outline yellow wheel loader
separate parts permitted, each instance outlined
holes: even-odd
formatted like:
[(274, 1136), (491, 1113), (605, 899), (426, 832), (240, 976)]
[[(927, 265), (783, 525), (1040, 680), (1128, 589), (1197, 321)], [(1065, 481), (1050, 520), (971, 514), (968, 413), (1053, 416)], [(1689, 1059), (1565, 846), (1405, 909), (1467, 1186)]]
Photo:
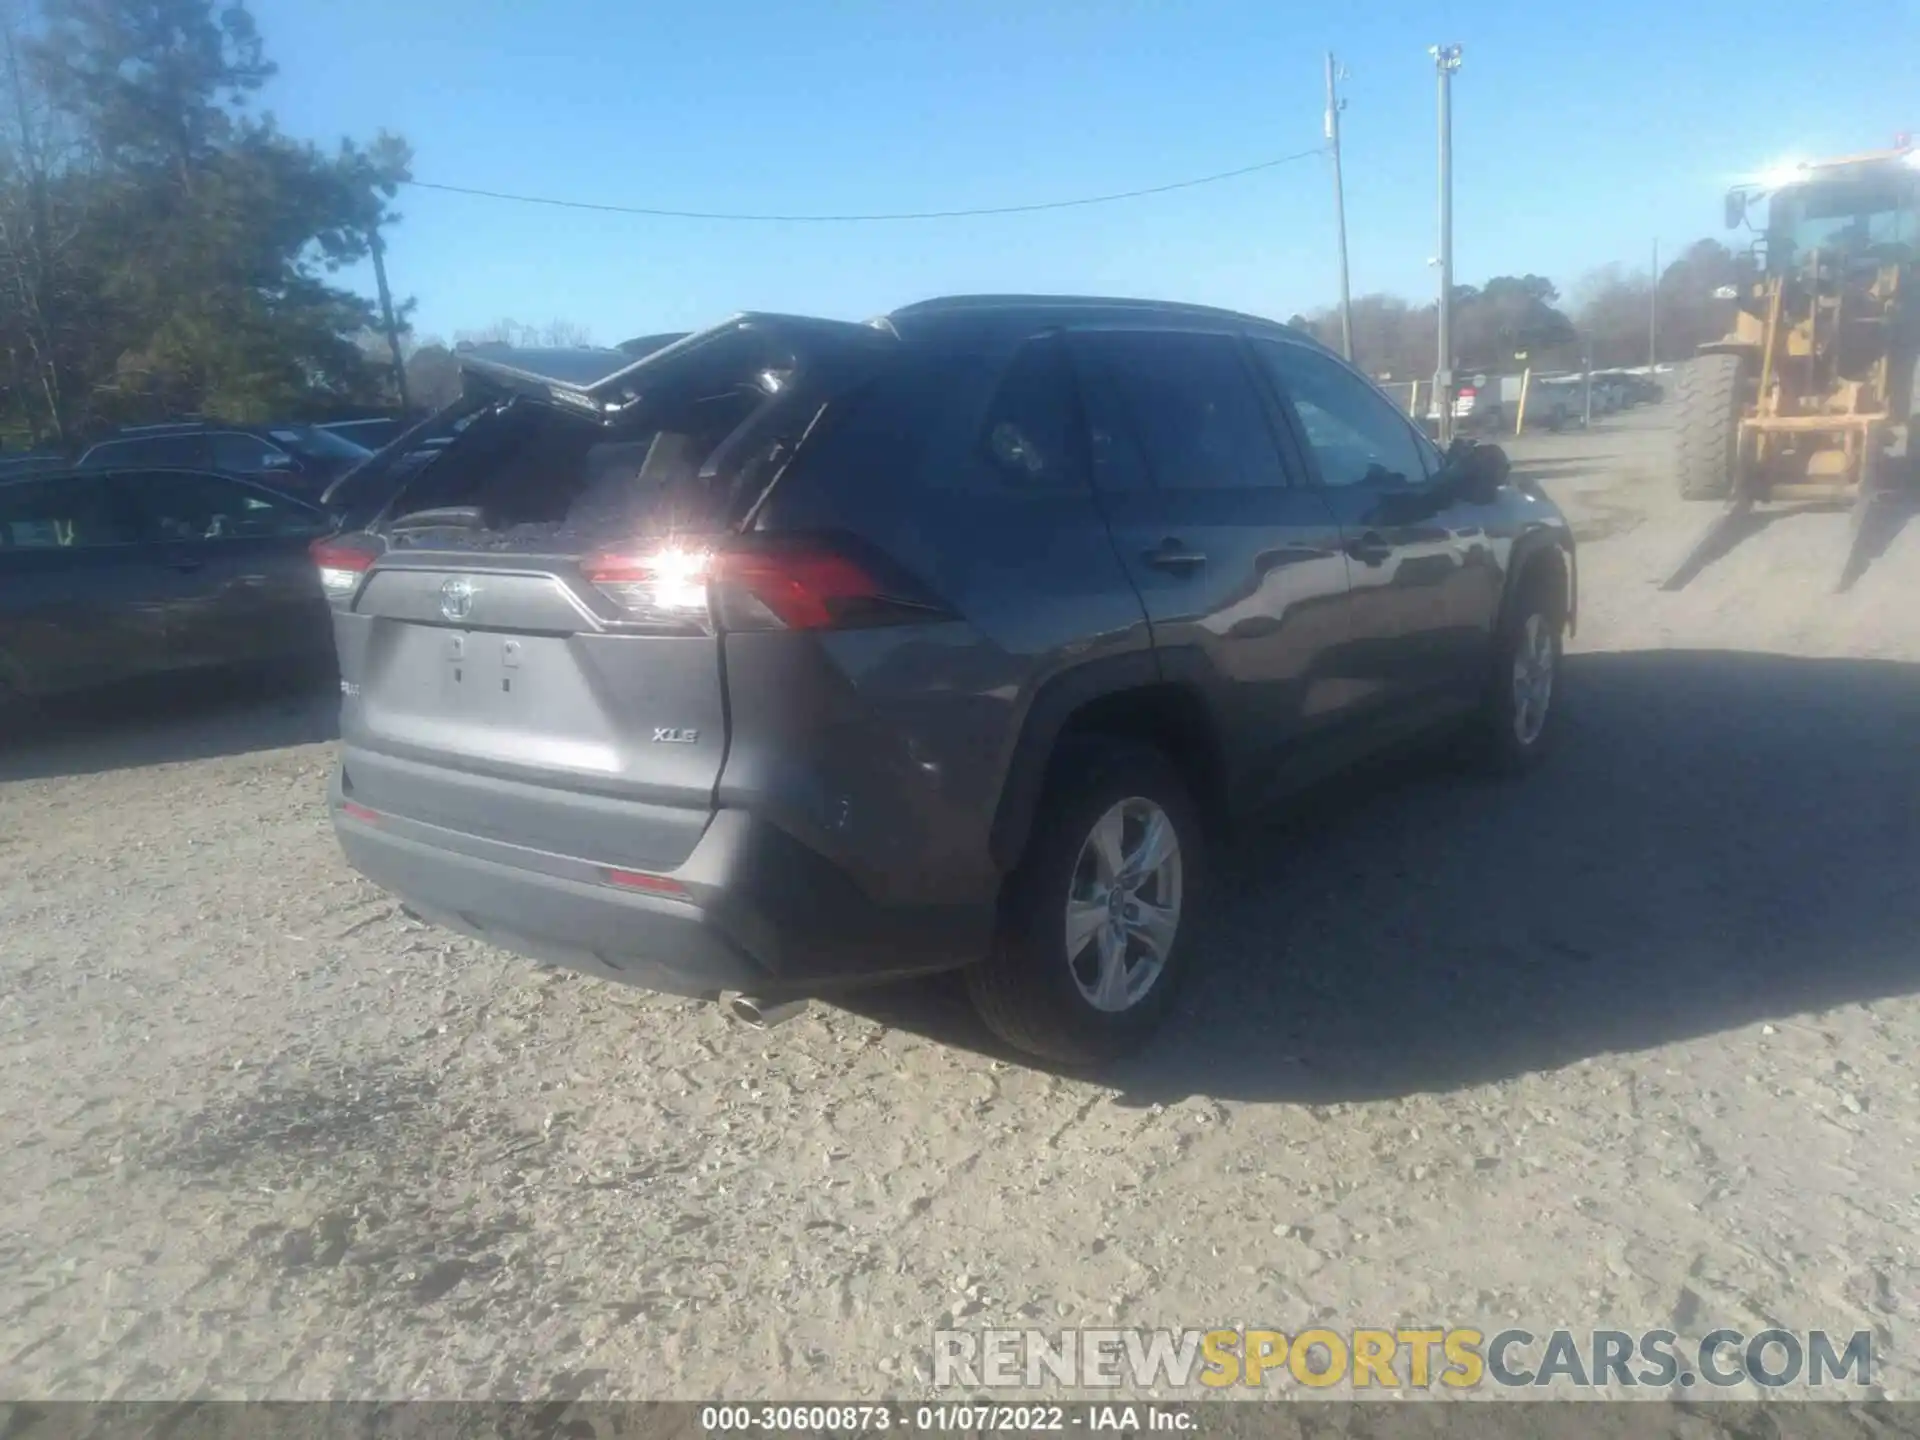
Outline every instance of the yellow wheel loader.
[(1727, 195), (1728, 228), (1749, 225), (1764, 199), (1765, 216), (1755, 248), (1757, 276), (1750, 284), (1718, 292), (1739, 302), (1732, 333), (1703, 347), (1675, 378), (1677, 487), (1684, 498), (1725, 502), (1726, 507), (1663, 585), (1676, 590), (1768, 518), (1755, 508), (1770, 503), (1852, 507), (1849, 552), (1838, 586), (1846, 590), (1897, 529), (1911, 500), (1916, 457), (1920, 457), (1920, 292), (1920, 152), (1904, 141), (1890, 150), (1789, 167)]

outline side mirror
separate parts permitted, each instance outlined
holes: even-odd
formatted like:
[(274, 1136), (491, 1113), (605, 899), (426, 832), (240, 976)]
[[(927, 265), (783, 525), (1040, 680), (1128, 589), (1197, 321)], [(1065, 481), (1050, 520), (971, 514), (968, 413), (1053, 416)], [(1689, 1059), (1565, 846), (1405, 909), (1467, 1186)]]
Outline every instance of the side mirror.
[(1488, 504), (1495, 500), (1501, 487), (1507, 483), (1511, 470), (1511, 460), (1499, 445), (1456, 438), (1447, 456), (1453, 491), (1472, 504)]
[(1732, 190), (1727, 195), (1725, 201), (1725, 228), (1732, 229), (1740, 227), (1745, 220), (1748, 206), (1749, 196), (1744, 190)]

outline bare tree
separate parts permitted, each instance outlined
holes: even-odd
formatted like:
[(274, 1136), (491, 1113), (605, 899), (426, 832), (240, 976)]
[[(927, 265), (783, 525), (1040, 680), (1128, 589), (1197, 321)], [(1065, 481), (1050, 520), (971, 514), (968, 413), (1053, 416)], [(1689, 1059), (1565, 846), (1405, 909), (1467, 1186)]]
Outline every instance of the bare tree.
[(552, 320), (541, 330), (541, 343), (546, 346), (558, 348), (586, 348), (593, 344), (591, 332), (586, 326), (563, 320)]
[(58, 194), (58, 170), (66, 159), (57, 115), (36, 83), (26, 56), (19, 7), (10, 0), (0, 0), (0, 296), (0, 345), (5, 351), (12, 412), (33, 440), (70, 441), (74, 420), (66, 353), (75, 329), (76, 280), (70, 264), (77, 226)]
[(590, 332), (586, 327), (570, 321), (555, 319), (542, 326), (524, 324), (508, 317), (481, 328), (454, 332), (454, 345), (467, 344), (472, 346), (503, 345), (515, 348), (568, 348), (592, 345)]

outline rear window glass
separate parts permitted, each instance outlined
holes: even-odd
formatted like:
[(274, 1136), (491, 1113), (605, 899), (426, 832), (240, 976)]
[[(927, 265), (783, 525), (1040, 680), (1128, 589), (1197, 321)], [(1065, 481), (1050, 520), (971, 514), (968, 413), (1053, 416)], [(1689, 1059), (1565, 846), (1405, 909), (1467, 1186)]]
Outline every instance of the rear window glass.
[(518, 401), (476, 418), (454, 445), (409, 482), (390, 510), (387, 529), (420, 512), (444, 508), (477, 509), (483, 526), (457, 533), (435, 526), (429, 543), (437, 547), (516, 548), (605, 543), (619, 536), (716, 530), (734, 523), (778, 460), (780, 402), (753, 387), (743, 386), (678, 405), (653, 428), (615, 432), (538, 402)]

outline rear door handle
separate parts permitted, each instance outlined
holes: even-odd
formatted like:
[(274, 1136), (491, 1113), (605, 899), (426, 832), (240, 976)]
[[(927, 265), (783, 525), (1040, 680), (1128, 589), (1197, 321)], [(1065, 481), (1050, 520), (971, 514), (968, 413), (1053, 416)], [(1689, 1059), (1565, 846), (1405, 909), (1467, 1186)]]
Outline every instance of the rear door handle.
[(1204, 553), (1186, 549), (1176, 540), (1170, 538), (1157, 547), (1143, 552), (1143, 559), (1146, 564), (1167, 571), (1184, 574), (1204, 565), (1206, 560)]
[(1392, 549), (1378, 532), (1370, 531), (1347, 541), (1345, 546), (1346, 552), (1351, 558), (1370, 566), (1377, 566), (1385, 563), (1392, 553)]

